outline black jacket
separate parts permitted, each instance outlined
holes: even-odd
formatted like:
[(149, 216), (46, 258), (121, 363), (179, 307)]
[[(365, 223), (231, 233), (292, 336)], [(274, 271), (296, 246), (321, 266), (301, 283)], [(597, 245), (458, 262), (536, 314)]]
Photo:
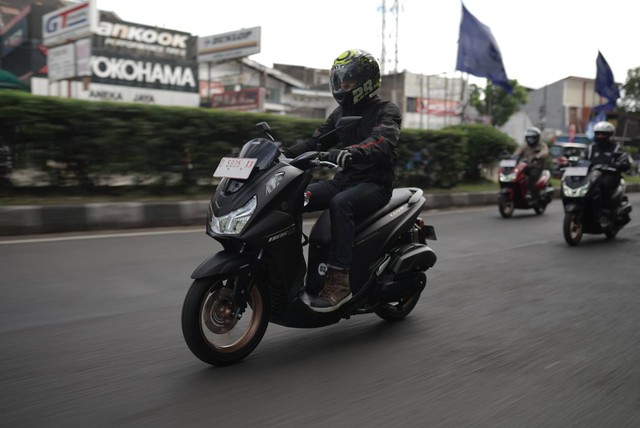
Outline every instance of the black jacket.
[(611, 143), (593, 143), (588, 146), (586, 158), (594, 164), (600, 164), (617, 168), (618, 172), (623, 172), (629, 170), (631, 165), (631, 157), (621, 148), (623, 147), (614, 142)]
[(348, 150), (352, 155), (352, 162), (350, 166), (337, 174), (335, 179), (347, 182), (350, 186), (364, 182), (374, 182), (392, 188), (395, 176), (394, 169), (397, 162), (397, 152), (396, 147), (399, 139), (401, 126), (401, 113), (398, 106), (390, 102), (382, 100), (376, 95), (362, 101), (349, 109), (337, 108), (331, 113), (323, 125), (318, 128), (308, 140), (296, 144), (282, 151), (289, 157), (295, 157), (305, 152), (317, 150), (318, 137), (334, 129), (339, 118), (343, 116), (361, 116), (362, 120), (356, 129), (347, 135), (334, 135), (322, 140), (321, 150), (326, 151), (332, 148)]

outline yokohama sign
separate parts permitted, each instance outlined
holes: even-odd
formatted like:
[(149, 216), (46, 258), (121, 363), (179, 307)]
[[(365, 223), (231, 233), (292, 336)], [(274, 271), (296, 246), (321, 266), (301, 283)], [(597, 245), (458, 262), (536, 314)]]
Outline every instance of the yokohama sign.
[(174, 90), (193, 92), (198, 92), (197, 71), (196, 66), (186, 62), (161, 62), (146, 60), (137, 60), (125, 58), (116, 58), (105, 56), (91, 56), (91, 70), (94, 77), (93, 81), (104, 83)]

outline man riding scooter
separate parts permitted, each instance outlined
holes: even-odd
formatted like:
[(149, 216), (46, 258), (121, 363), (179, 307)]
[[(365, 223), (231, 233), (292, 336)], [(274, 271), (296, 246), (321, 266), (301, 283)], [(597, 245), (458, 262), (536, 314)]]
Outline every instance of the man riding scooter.
[(526, 160), (527, 164), (525, 171), (527, 178), (527, 191), (524, 198), (528, 201), (531, 201), (538, 197), (535, 187), (536, 182), (540, 177), (544, 168), (544, 163), (549, 151), (547, 145), (541, 141), (541, 131), (536, 127), (527, 128), (524, 135), (526, 144), (519, 146), (512, 156)]
[(615, 128), (611, 123), (604, 121), (600, 121), (594, 127), (594, 142), (587, 148), (586, 158), (594, 165), (600, 165), (614, 168), (617, 172), (603, 175), (600, 181), (600, 224), (603, 229), (607, 229), (613, 220), (612, 214), (615, 210), (612, 206), (612, 196), (620, 183), (621, 177), (621, 173), (630, 169), (631, 165), (631, 158), (613, 138), (615, 132)]

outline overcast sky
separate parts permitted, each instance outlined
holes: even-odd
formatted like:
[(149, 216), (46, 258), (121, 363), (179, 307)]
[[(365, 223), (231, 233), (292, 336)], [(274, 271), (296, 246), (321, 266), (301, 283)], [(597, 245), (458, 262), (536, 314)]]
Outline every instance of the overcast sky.
[[(126, 21), (187, 32), (199, 36), (208, 36), (244, 28), (261, 27), (261, 52), (249, 58), (268, 66), (278, 63), (328, 69), (336, 56), (345, 50), (355, 48), (367, 50), (380, 60), (382, 51), (382, 0), (231, 0), (221, 1), (181, 0), (173, 2), (160, 2), (156, 0), (97, 0), (98, 9), (113, 12)], [(507, 76), (525, 86), (536, 89), (570, 76), (596, 78), (596, 56), (599, 49), (609, 64), (618, 83), (625, 83), (628, 69), (640, 67), (640, 53), (637, 22), (640, 15), (640, 0), (609, 0), (605, 1), (575, 0), (465, 0), (464, 4), (471, 14), (491, 29), (501, 51)], [(396, 70), (433, 75), (461, 76), (455, 69), (462, 2), (458, 0), (399, 0), (398, 30), (396, 39), (395, 16), (391, 11), (394, 1), (386, 0), (386, 72)]]

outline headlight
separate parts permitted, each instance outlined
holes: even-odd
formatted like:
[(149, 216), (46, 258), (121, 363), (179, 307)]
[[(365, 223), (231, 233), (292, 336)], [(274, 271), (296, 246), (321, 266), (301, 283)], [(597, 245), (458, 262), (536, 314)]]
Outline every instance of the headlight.
[(584, 185), (577, 188), (573, 188), (569, 186), (565, 183), (563, 181), (562, 186), (562, 193), (564, 196), (571, 197), (583, 197), (586, 195), (589, 188), (589, 182)]
[(517, 171), (513, 171), (513, 172), (506, 174), (504, 173), (500, 173), (499, 178), (500, 181), (503, 182), (511, 182), (515, 180), (517, 173)]
[(221, 217), (217, 217), (211, 214), (210, 227), (213, 232), (221, 234), (240, 234), (254, 212), (257, 206), (257, 197), (253, 196), (243, 207)]
[(279, 172), (270, 177), (266, 184), (266, 195), (268, 195), (276, 189), (277, 187), (281, 182), (284, 177), (285, 173), (283, 172)]

